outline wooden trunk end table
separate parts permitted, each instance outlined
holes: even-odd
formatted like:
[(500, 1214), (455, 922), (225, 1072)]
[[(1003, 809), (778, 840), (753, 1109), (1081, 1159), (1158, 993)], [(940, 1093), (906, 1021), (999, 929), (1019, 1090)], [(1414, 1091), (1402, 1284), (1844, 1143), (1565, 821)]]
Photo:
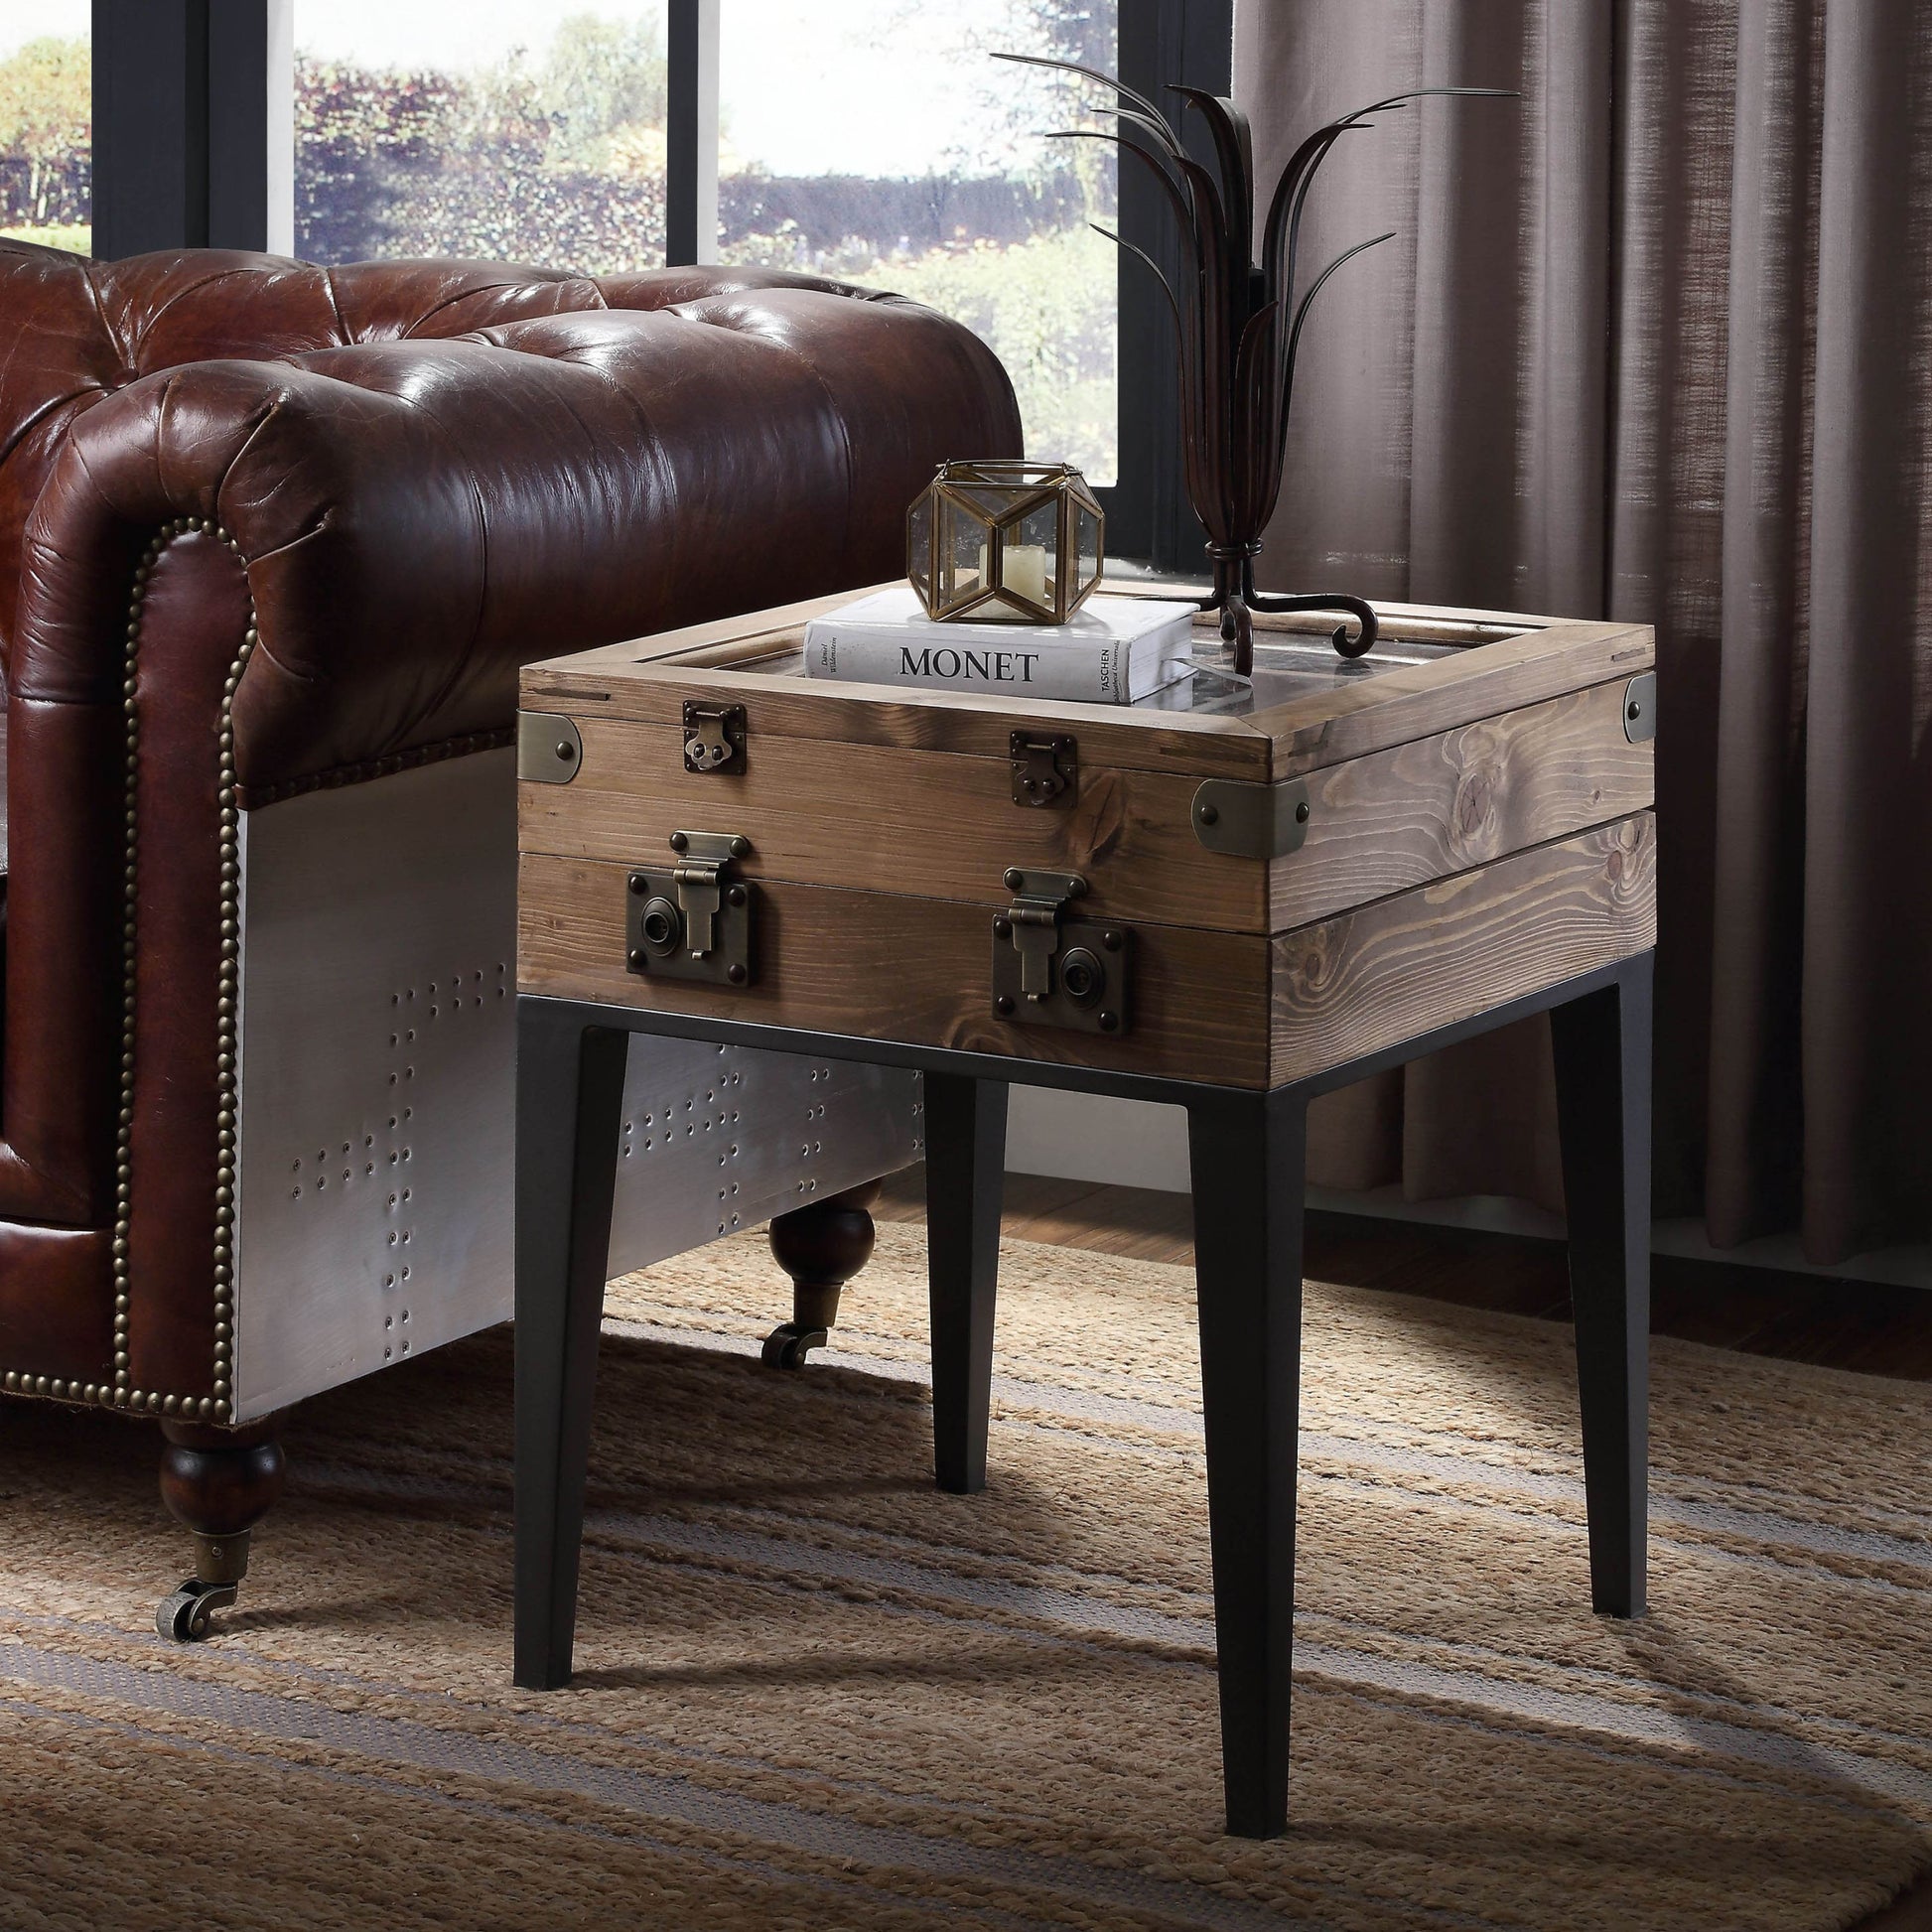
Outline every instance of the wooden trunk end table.
[(1287, 1822), (1306, 1116), (1313, 1096), (1538, 1011), (1553, 1019), (1579, 1365), (1591, 1599), (1598, 1612), (1636, 1615), (1644, 1599), (1650, 1003), (1655, 892), (1653, 634), (1647, 627), (1387, 607), (1376, 652), (1344, 664), (1314, 622), (1261, 621), (1252, 686), (1210, 672), (1136, 708), (1052, 703), (806, 679), (798, 652), (804, 620), (839, 598), (537, 664), (523, 672), (519, 856), (515, 1681), (550, 1688), (570, 1678), (589, 1433), (625, 1044), (634, 1032), (916, 1068), (923, 1074), (936, 1474), (948, 1491), (984, 1486), (1008, 1083), (1015, 1080), (1183, 1105), (1188, 1116), (1226, 1815), (1230, 1832), (1267, 1837)]

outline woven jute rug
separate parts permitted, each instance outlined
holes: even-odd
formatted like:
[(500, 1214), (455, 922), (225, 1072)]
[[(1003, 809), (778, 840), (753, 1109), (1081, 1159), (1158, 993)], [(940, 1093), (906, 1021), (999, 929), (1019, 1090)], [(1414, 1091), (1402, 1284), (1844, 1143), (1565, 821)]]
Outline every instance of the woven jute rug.
[(989, 1491), (959, 1499), (931, 1489), (920, 1231), (887, 1226), (831, 1356), (792, 1376), (762, 1370), (753, 1351), (786, 1299), (756, 1235), (615, 1288), (602, 1363), (576, 1685), (543, 1697), (509, 1687), (511, 1346), (496, 1331), (306, 1406), (291, 1433), (291, 1493), (263, 1531), (242, 1602), (206, 1646), (164, 1646), (149, 1621), (184, 1545), (153, 1499), (153, 1435), (107, 1418), (0, 1409), (0, 1922), (10, 1927), (1218, 1927), (1837, 1928), (1878, 1905), (1928, 1860), (1932, 1826), (1932, 1404), (1918, 1388), (1657, 1343), (1652, 1615), (1625, 1626), (1589, 1614), (1569, 1329), (1311, 1284), (1307, 1324), (1291, 1836), (1263, 1846), (1220, 1837), (1215, 1695), (1191, 1283), (1182, 1269), (1022, 1244), (1006, 1248)]

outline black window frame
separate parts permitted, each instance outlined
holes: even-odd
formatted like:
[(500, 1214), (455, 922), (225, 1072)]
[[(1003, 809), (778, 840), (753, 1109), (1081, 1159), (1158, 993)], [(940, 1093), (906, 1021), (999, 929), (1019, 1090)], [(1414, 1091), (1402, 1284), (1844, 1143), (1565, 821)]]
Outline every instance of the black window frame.
[[(268, 196), (270, 10), (288, 0), (92, 0), (94, 253), (110, 257), (174, 245), (265, 249), (271, 228)], [(1110, 554), (1191, 577), (1204, 570), (1203, 543), (1183, 489), (1173, 324), (1145, 266), (1123, 251), (1118, 270), (1118, 483), (1100, 489)], [(719, 8), (730, 0), (667, 0), (666, 264), (696, 262), (715, 256)], [(1223, 94), (1231, 91), (1233, 0), (1118, 0), (1120, 78), (1158, 101), (1173, 82)], [(1170, 213), (1142, 170), (1120, 170), (1120, 232), (1178, 280), (1181, 256)]]
[(92, 230), (94, 255), (107, 258), (171, 247), (266, 248), (268, 238), (270, 11), (274, 0), (91, 0)]
[[(1119, 268), (1118, 466), (1121, 483), (1103, 495), (1110, 555), (1147, 561), (1158, 572), (1198, 578), (1207, 570), (1204, 539), (1186, 494), (1180, 448), (1178, 350), (1173, 318), (1146, 265), (1122, 250)], [(1118, 0), (1121, 81), (1166, 107), (1171, 85), (1185, 84), (1225, 97), (1232, 92), (1233, 0)], [(1186, 282), (1181, 243), (1173, 213), (1145, 169), (1123, 165), (1120, 180), (1119, 232), (1151, 257), (1176, 290)], [(1211, 167), (1214, 157), (1199, 117), (1170, 114), (1190, 153)]]

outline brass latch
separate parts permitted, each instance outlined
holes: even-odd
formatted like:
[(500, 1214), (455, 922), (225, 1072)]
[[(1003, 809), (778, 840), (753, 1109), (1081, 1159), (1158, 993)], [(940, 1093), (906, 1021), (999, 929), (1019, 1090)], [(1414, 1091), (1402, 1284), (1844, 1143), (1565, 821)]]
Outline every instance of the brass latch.
[(732, 859), (750, 854), (750, 842), (739, 836), (675, 833), (669, 838), (673, 850), (685, 855), (672, 874), (677, 886), (677, 901), (683, 924), (685, 951), (698, 959), (710, 953), (717, 941), (716, 927), (723, 895), (721, 875)]
[(640, 869), (629, 874), (626, 927), (626, 962), (630, 971), (740, 985), (748, 984), (752, 976), (752, 887), (730, 876), (731, 863), (751, 855), (751, 842), (742, 835), (675, 831), (668, 840), (679, 859), (668, 874)]
[(1016, 895), (1003, 922), (995, 920), (995, 933), (1008, 938), (1020, 960), (1020, 989), (1023, 997), (1034, 1004), (1045, 1000), (1054, 988), (1054, 959), (1059, 947), (1061, 909), (1067, 901), (1086, 897), (1087, 885), (1081, 876), (1010, 870), (1004, 876), (1004, 883)]
[(685, 766), (699, 772), (743, 771), (746, 759), (745, 708), (741, 705), (709, 705), (687, 700), (682, 707)]
[(1131, 958), (1132, 933), (1120, 925), (1068, 918), (1065, 908), (1088, 895), (1087, 882), (1079, 875), (1014, 869), (1003, 876), (1014, 899), (993, 921), (993, 1010), (1002, 1019), (1109, 1034), (1124, 1032), (1128, 1021), (1128, 970)]

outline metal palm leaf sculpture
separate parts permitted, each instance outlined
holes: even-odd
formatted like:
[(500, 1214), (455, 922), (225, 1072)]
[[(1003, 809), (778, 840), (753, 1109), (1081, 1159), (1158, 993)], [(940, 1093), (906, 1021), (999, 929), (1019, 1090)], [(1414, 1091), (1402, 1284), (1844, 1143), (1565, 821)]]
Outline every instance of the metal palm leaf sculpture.
[(1252, 612), (1335, 610), (1355, 619), (1356, 632), (1338, 625), (1332, 641), (1344, 657), (1360, 656), (1376, 641), (1378, 620), (1367, 602), (1346, 594), (1262, 595), (1254, 587), (1254, 561), (1280, 493), (1298, 349), (1312, 301), (1329, 278), (1351, 257), (1393, 236), (1386, 232), (1345, 250), (1299, 290), (1301, 224), (1310, 190), (1323, 160), (1343, 133), (1375, 124), (1370, 118), (1430, 95), (1503, 97), (1513, 90), (1465, 87), (1417, 88), (1370, 104), (1316, 130), (1295, 151), (1277, 185), (1259, 229), (1261, 261), (1252, 260), (1257, 208), (1250, 122), (1231, 100), (1188, 86), (1169, 88), (1203, 117), (1217, 164), (1211, 169), (1185, 152), (1177, 133), (1153, 102), (1100, 69), (1043, 57), (1000, 53), (993, 58), (1074, 73), (1113, 91), (1113, 104), (1084, 104), (1119, 121), (1120, 133), (1066, 129), (1049, 138), (1107, 140), (1140, 160), (1160, 185), (1181, 232), (1191, 285), (1177, 292), (1151, 256), (1109, 229), (1095, 228), (1149, 266), (1167, 296), (1178, 336), (1182, 440), (1187, 489), (1214, 567), (1214, 590), (1200, 608), (1221, 611), (1221, 635), (1233, 645), (1236, 671), (1252, 671)]

